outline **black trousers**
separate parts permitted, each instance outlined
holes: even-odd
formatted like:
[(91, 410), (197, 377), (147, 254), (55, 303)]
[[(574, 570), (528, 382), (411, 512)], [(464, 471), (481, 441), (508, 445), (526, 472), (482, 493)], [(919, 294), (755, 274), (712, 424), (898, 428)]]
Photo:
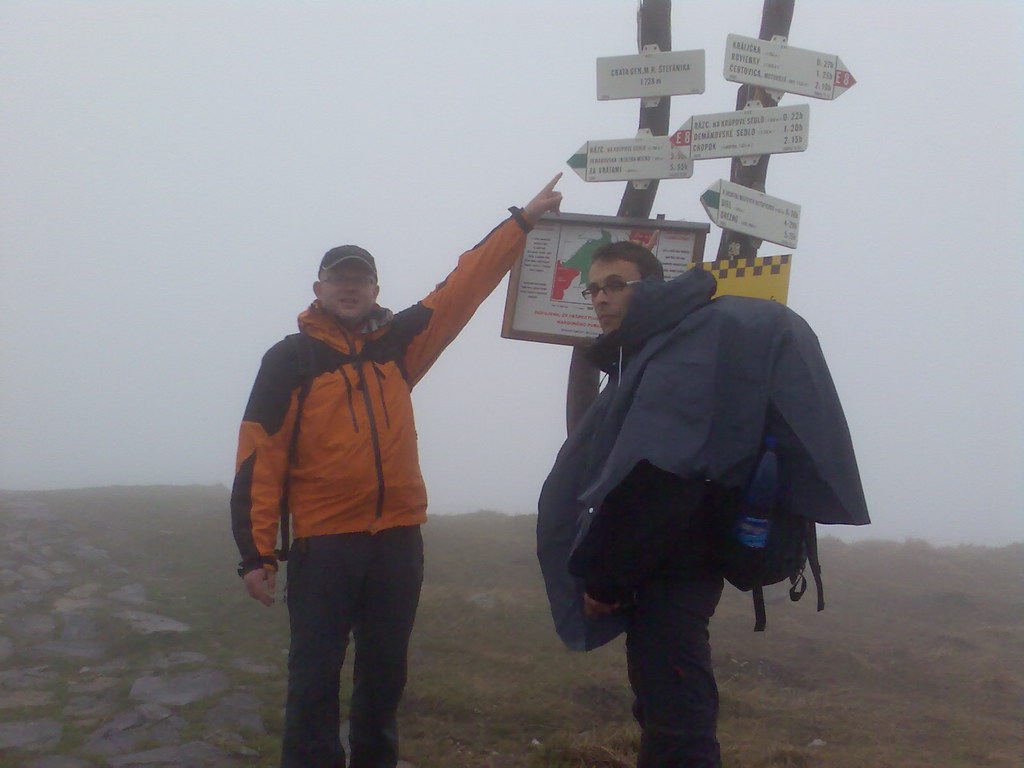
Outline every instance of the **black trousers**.
[(719, 577), (708, 579), (675, 578), (649, 581), (637, 591), (635, 607), (630, 611), (627, 629), (627, 661), (629, 678), (635, 697), (634, 714), (643, 731), (637, 768), (721, 768), (721, 761), (716, 732), (719, 702), (712, 666), (708, 624), (722, 594), (723, 580)]
[(351, 631), (355, 641), (354, 682), (349, 714), (350, 728), (351, 768), (395, 768), (398, 757), (397, 711), (406, 681), (408, 645), (418, 604), (423, 574), (423, 546), (420, 526), (391, 528), (374, 534), (356, 533), (309, 537), (295, 541), (288, 563), (287, 589), (291, 639), (288, 661), (288, 684), (281, 768), (346, 768), (346, 757), (339, 738), (340, 715), (339, 696), (340, 675)]

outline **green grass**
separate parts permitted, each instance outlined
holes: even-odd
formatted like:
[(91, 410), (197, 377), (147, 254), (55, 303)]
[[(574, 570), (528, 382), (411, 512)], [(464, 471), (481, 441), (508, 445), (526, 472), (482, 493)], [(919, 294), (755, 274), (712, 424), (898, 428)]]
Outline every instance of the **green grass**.
[[(936, 768), (1007, 768), (1024, 764), (1024, 626), (1024, 546), (935, 548), (921, 542), (846, 544), (826, 537), (821, 544), (828, 610), (817, 615), (812, 593), (799, 603), (769, 603), (767, 632), (755, 634), (749, 596), (728, 588), (711, 627), (722, 704), (720, 731), (726, 768)], [(425, 583), (410, 653), (410, 679), (400, 713), (403, 756), (420, 768), (617, 768), (634, 764), (639, 732), (632, 721), (621, 639), (586, 655), (568, 652), (555, 637), (534, 553), (534, 517), (481, 513), (456, 517), (434, 515), (425, 529), (427, 560)], [(34, 494), (62, 517), (81, 539), (106, 550), (130, 575), (110, 579), (110, 588), (134, 581), (145, 583), (152, 610), (189, 623), (194, 631), (183, 635), (139, 636), (114, 619), (105, 629), (107, 642), (135, 667), (157, 651), (191, 650), (206, 654), (234, 683), (255, 691), (269, 735), (245, 742), (259, 754), (252, 766), (276, 765), (285, 687), (286, 611), (279, 603), (268, 611), (247, 597), (234, 571), (237, 555), (230, 534), (224, 488), (104, 488)], [(201, 737), (206, 704), (181, 709), (190, 736)], [(239, 656), (270, 665), (275, 673), (261, 676), (230, 665)], [(72, 753), (90, 730), (68, 729), (61, 747)], [(30, 708), (32, 718), (59, 713), (64, 696), (50, 706)], [(350, 690), (351, 649), (343, 678), (343, 696)], [(79, 665), (70, 663), (60, 669), (70, 676)]]

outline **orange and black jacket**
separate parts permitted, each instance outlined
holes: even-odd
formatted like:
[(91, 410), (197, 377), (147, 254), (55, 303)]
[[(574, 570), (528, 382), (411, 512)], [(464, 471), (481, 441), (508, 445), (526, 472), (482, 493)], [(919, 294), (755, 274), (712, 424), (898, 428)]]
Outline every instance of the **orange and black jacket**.
[[(294, 538), (353, 532), (376, 532), (390, 527), (420, 524), (426, 520), (426, 494), (419, 463), (410, 391), (500, 281), (522, 251), (529, 225), (519, 209), (511, 209), (514, 215), (494, 229), (479, 245), (462, 255), (455, 270), (422, 301), (393, 316), (380, 308), (363, 332), (351, 332), (313, 303), (298, 319), (300, 333), (275, 345), (264, 356), (241, 425), (231, 502), (232, 530), (241, 555), (240, 574), (261, 567), (276, 567), (275, 549), (281, 516), (281, 504), (286, 474), (289, 509)], [(297, 432), (294, 428), (300, 390), (306, 388)], [(295, 442), (290, 463), (288, 449), (294, 435)]]

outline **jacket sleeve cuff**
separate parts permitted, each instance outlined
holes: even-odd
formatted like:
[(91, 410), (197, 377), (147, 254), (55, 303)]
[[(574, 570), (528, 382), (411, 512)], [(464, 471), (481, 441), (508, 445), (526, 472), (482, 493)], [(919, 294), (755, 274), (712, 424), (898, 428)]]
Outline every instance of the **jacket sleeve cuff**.
[(522, 209), (515, 206), (512, 206), (508, 209), (513, 217), (525, 233), (529, 233), (533, 228), (535, 222), (532, 222)]
[(239, 565), (237, 572), (240, 577), (244, 577), (249, 572), (262, 568), (266, 568), (276, 572), (278, 569), (278, 563), (276, 558), (272, 556), (262, 556), (243, 560)]

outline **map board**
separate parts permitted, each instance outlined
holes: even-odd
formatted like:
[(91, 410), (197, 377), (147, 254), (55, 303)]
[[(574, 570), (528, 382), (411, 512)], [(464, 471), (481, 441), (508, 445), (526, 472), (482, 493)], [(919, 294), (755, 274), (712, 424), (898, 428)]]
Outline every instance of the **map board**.
[(543, 215), (528, 236), (523, 254), (513, 268), (509, 283), (502, 334), (506, 338), (574, 345), (594, 338), (601, 333), (589, 300), (582, 297), (593, 252), (604, 243), (633, 240), (650, 248), (663, 264), (666, 279), (671, 279), (702, 259), (705, 241), (711, 225), (681, 221), (637, 219), (566, 213), (555, 216)]

